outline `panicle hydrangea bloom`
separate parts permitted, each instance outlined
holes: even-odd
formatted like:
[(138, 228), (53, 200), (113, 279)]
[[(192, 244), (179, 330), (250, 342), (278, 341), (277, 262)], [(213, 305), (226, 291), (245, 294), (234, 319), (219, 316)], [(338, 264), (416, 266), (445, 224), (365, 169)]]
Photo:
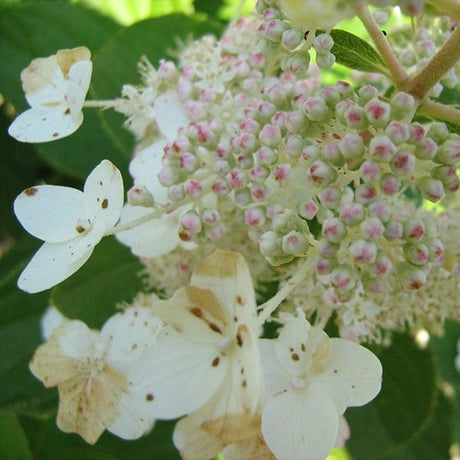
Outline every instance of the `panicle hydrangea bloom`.
[[(52, 254), (33, 259), (20, 280), (21, 288), (38, 291), (54, 285), (80, 268), (102, 236), (113, 233), (143, 261), (149, 284), (167, 300), (138, 299), (141, 308), (150, 319), (142, 327), (137, 320), (125, 324), (120, 314), (109, 319), (99, 335), (80, 322), (49, 315), (51, 325), (43, 330), (49, 342), (38, 349), (31, 370), (48, 386), (57, 385), (62, 399), (57, 421), (64, 430), (79, 432), (88, 442), (95, 442), (105, 428), (125, 438), (135, 438), (147, 431), (155, 419), (183, 418), (176, 424), (172, 440), (184, 459), (212, 458), (222, 451), (226, 458), (323, 459), (334, 445), (343, 445), (350, 433), (343, 414), (347, 407), (367, 404), (380, 391), (382, 371), (378, 358), (357, 342), (390, 343), (392, 331), (426, 329), (440, 334), (445, 318), (458, 318), (460, 250), (455, 235), (460, 225), (458, 207), (460, 137), (441, 122), (418, 123), (413, 117), (421, 101), (407, 91), (386, 91), (391, 83), (386, 72), (358, 89), (343, 81), (325, 86), (310, 65), (309, 48), (314, 47), (318, 68), (330, 67), (335, 61), (331, 28), (352, 14), (361, 2), (277, 0), (257, 0), (256, 17), (232, 23), (219, 40), (208, 35), (180, 47), (176, 63), (164, 59), (156, 68), (143, 57), (139, 66), (142, 79), (140, 86), (126, 85), (111, 106), (127, 117), (126, 126), (136, 136), (137, 146), (129, 168), (134, 182), (123, 210), (121, 179), (115, 178), (106, 197), (107, 181), (89, 176), (83, 196), (62, 190), (63, 199), (51, 196), (36, 203), (59, 223), (52, 228), (32, 209), (39, 186), (18, 197), (17, 213), (27, 230), (45, 240)], [(420, 30), (409, 48), (418, 64), (429, 58), (449, 35), (451, 21), (441, 17), (437, 33)], [(161, 319), (166, 326), (147, 336), (143, 352), (124, 350), (119, 362), (112, 355), (119, 344), (132, 346), (139, 329), (144, 331)], [(278, 322), (283, 325), (275, 339), (260, 338), (262, 327), (279, 306)], [(458, 65), (430, 93), (458, 86)], [(403, 14), (418, 16), (423, 0), (400, 1)], [(322, 329), (333, 317), (342, 338), (329, 338)], [(427, 211), (419, 202), (442, 202), (448, 208), (443, 213)], [(54, 265), (57, 253), (74, 256), (74, 246), (79, 248), (77, 260)], [(37, 268), (51, 257), (53, 268), (42, 281)], [(403, 70), (411, 75), (419, 70), (408, 54)], [(63, 361), (64, 379), (52, 371), (56, 359)], [(69, 346), (74, 336), (87, 341), (77, 350)], [(407, 45), (403, 34), (392, 45), (396, 51)], [(133, 403), (137, 414), (127, 419), (123, 409)], [(76, 391), (81, 397), (81, 409), (70, 401)], [(86, 213), (86, 199), (100, 206)], [(372, 2), (383, 8), (396, 2), (383, 0)], [(104, 390), (104, 409), (94, 399)], [(254, 285), (263, 304), (256, 308)], [(78, 204), (78, 212), (68, 210), (70, 202)], [(276, 282), (279, 291), (267, 294)], [(51, 212), (51, 200), (59, 205)], [(102, 211), (110, 204), (110, 216)]]

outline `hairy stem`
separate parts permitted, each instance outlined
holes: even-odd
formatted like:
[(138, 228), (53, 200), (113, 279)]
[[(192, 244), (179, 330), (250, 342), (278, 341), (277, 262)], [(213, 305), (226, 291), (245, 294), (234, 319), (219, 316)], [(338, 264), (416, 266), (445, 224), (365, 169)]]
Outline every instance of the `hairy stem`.
[(460, 110), (455, 108), (451, 106), (444, 105), (444, 104), (429, 100), (426, 100), (418, 107), (417, 114), (437, 119), (455, 124), (460, 126)]
[(404, 83), (401, 89), (408, 92), (418, 99), (423, 99), (431, 89), (445, 74), (449, 70), (457, 63), (460, 57), (460, 28), (457, 27), (450, 37), (432, 59), (414, 77)]
[(392, 79), (396, 86), (399, 87), (409, 78), (401, 64), (394, 53), (388, 41), (373, 18), (367, 6), (363, 2), (356, 7), (357, 14), (369, 34), (374, 42), (375, 45), (388, 67)]
[(304, 280), (308, 272), (311, 270), (312, 266), (311, 257), (308, 257), (298, 268), (295, 274), (290, 279), (285, 282), (275, 295), (266, 302), (257, 308), (261, 311), (258, 318), (260, 324), (263, 325), (265, 322), (294, 289)]

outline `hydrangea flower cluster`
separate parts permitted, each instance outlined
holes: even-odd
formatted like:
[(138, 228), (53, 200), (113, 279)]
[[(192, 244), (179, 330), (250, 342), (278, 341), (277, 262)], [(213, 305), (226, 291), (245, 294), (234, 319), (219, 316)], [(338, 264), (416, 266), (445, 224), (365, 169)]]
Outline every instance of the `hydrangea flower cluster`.
[[(126, 125), (138, 141), (129, 169), (134, 183), (123, 206), (123, 185), (119, 171), (106, 159), (87, 178), (83, 191), (46, 185), (26, 189), (15, 201), (15, 213), (27, 231), (46, 242), (20, 276), (19, 287), (32, 293), (52, 287), (80, 269), (102, 237), (113, 234), (143, 261), (152, 288), (164, 298), (140, 295), (136, 303), (109, 319), (100, 332), (92, 331), (80, 321), (63, 319), (35, 354), (30, 370), (48, 386), (57, 386), (60, 394), (58, 425), (94, 443), (105, 429), (129, 440), (147, 433), (156, 419), (182, 418), (175, 427), (174, 442), (184, 459), (210, 458), (222, 451), (226, 459), (250, 458), (257, 449), (261, 458), (321, 460), (347, 437), (343, 414), (347, 407), (369, 403), (380, 390), (382, 369), (378, 358), (358, 342), (387, 343), (393, 331), (424, 328), (439, 333), (446, 318), (458, 318), (457, 292), (460, 282), (460, 249), (456, 237), (460, 224), (457, 169), (460, 161), (460, 136), (445, 122), (416, 119), (416, 112), (434, 109), (422, 97), (458, 85), (458, 63), (420, 93), (423, 68), (412, 69), (409, 57), (397, 65), (383, 34), (373, 37), (387, 67), (374, 85), (355, 86), (343, 81), (323, 86), (319, 72), (310, 66), (309, 48), (315, 49), (318, 68), (330, 68), (337, 59), (330, 31), (341, 20), (358, 14), (372, 36), (376, 26), (363, 2), (274, 0), (258, 0), (254, 16), (231, 24), (220, 39), (207, 35), (179, 49), (177, 62), (162, 60), (156, 68), (144, 58), (139, 65), (142, 81), (139, 86), (125, 85), (118, 100), (100, 102), (127, 116)], [(79, 126), (91, 71), (89, 57), (79, 48), (34, 61), (22, 79), (32, 109), (24, 123), (19, 116), (9, 132), (21, 140), (34, 142), (66, 136)], [(437, 37), (429, 38), (420, 28), (411, 44), (418, 56), (430, 59), (455, 24), (446, 16)], [(416, 17), (424, 2), (398, 2), (403, 12)], [(263, 326), (274, 319), (281, 325), (274, 339), (263, 336)], [(323, 330), (333, 316), (341, 338), (330, 338)], [(264, 287), (275, 280), (279, 285), (276, 295), (264, 299)], [(420, 203), (445, 204), (444, 213), (431, 211)], [(62, 56), (71, 56), (64, 69), (60, 63)], [(384, 8), (396, 2), (372, 2)], [(33, 137), (39, 130), (46, 138)]]

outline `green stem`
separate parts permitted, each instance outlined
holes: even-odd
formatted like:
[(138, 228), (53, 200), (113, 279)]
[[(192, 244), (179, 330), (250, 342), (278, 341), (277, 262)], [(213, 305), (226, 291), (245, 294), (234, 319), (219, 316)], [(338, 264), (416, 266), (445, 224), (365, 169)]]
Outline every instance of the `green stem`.
[(431, 89), (445, 74), (449, 70), (456, 65), (460, 57), (460, 28), (457, 27), (450, 37), (432, 59), (412, 78), (404, 83), (401, 87), (401, 89), (411, 94), (418, 99), (423, 99)]
[(392, 79), (397, 87), (401, 86), (409, 77), (394, 53), (388, 41), (373, 18), (366, 4), (362, 3), (356, 7), (357, 15), (371, 37), (377, 49), (386, 63)]
[(417, 113), (420, 115), (425, 116), (452, 123), (460, 126), (460, 110), (450, 106), (430, 100), (425, 100), (418, 108)]

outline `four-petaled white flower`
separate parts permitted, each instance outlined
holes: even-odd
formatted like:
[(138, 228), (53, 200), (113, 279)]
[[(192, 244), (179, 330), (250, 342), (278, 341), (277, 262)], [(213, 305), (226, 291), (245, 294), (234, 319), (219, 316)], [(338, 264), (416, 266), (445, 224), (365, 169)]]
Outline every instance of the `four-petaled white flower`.
[(34, 236), (45, 241), (19, 277), (18, 286), (25, 291), (33, 293), (47, 289), (59, 283), (77, 271), (89, 258), (96, 244), (113, 229), (120, 217), (123, 204), (123, 181), (119, 171), (109, 160), (104, 160), (91, 172), (84, 185), (84, 192), (69, 187), (46, 185), (37, 186), (27, 189), (18, 196), (14, 203), (15, 214), (25, 229)]
[(153, 396), (142, 391), (142, 369), (137, 369), (140, 355), (155, 344), (156, 338), (163, 325), (149, 307), (132, 307), (112, 316), (103, 326), (101, 332), (90, 330), (83, 322), (76, 320), (66, 320), (56, 329), (47, 342), (39, 347), (31, 360), (30, 367), (33, 374), (43, 382), (46, 387), (58, 386), (59, 396), (59, 406), (57, 418), (57, 425), (62, 431), (79, 433), (88, 443), (94, 444), (105, 429), (124, 439), (136, 439), (150, 430), (154, 422), (152, 407)]
[(83, 122), (82, 108), (89, 88), (92, 70), (91, 53), (85, 46), (72, 49), (60, 50), (54, 55), (44, 58), (36, 58), (21, 72), (21, 80), (26, 99), (31, 108), (19, 115), (11, 125), (8, 131), (10, 135), (19, 141), (32, 143), (47, 142), (65, 137), (76, 131)]
[(329, 338), (324, 331), (309, 324), (300, 312), (299, 317), (291, 319), (282, 329), (277, 340), (260, 339), (260, 343), (265, 379), (267, 401), (262, 414), (262, 433), (268, 446), (279, 460), (305, 459), (310, 460), (318, 460), (326, 458), (336, 441), (339, 424), (339, 418), (348, 406), (359, 406), (367, 403), (377, 395), (381, 388), (382, 368), (380, 361), (372, 352), (362, 346), (348, 340), (337, 338)]
[(262, 372), (257, 344), (259, 329), (256, 319), (256, 308), (254, 292), (249, 271), (243, 257), (238, 253), (218, 250), (204, 260), (192, 276), (191, 285), (176, 292), (170, 300), (157, 302), (153, 307), (155, 312), (167, 325), (159, 335), (155, 348), (143, 354), (144, 368), (152, 370), (145, 388), (154, 395), (153, 408), (156, 418), (171, 419), (190, 414), (177, 425), (173, 440), (184, 458), (207, 458), (215, 456), (223, 446), (249, 438), (259, 431), (263, 384)]

